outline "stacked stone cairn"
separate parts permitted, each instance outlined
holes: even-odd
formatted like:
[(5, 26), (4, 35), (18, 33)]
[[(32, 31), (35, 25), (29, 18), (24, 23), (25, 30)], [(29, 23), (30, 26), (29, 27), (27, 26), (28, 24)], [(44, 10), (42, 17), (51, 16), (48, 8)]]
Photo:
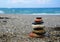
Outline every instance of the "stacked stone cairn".
[(46, 27), (42, 24), (44, 23), (42, 19), (42, 17), (36, 17), (36, 19), (35, 19), (33, 24), (32, 22), (32, 26), (33, 30), (30, 34), (29, 36), (31, 37), (35, 37), (40, 38), (44, 37), (45, 32), (44, 28)]

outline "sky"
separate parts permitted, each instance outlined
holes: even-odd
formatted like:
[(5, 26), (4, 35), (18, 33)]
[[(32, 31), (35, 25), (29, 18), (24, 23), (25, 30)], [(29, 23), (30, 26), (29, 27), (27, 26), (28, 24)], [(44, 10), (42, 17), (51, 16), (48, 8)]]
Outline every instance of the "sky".
[(0, 0), (0, 8), (46, 8), (44, 7), (48, 8), (55, 7), (60, 7), (60, 0)]

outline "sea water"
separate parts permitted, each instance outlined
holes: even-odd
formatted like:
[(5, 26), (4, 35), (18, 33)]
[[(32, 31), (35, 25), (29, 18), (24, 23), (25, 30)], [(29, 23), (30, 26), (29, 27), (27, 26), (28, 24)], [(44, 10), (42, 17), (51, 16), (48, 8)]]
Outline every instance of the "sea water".
[(40, 15), (45, 14), (60, 14), (60, 8), (0, 8), (0, 14), (28, 14), (37, 15), (42, 14)]

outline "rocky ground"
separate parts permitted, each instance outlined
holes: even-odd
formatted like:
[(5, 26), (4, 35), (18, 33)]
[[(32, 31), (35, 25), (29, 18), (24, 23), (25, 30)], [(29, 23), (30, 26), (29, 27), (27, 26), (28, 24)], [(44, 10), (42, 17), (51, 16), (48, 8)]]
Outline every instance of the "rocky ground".
[[(48, 31), (52, 29), (47, 27), (55, 27), (56, 25), (60, 26), (60, 16), (58, 15), (9, 15), (5, 14), (7, 15), (1, 14), (0, 17), (0, 42), (47, 42), (51, 40), (53, 38), (46, 38), (48, 37), (42, 38), (29, 38), (28, 35), (33, 29), (31, 26), (33, 24), (31, 23), (35, 21), (33, 20), (37, 17), (42, 17), (44, 22), (43, 26), (44, 24), (45, 26), (45, 30)], [(59, 42), (60, 40), (55, 40), (57, 41), (52, 40), (52, 42)], [(1, 18), (2, 17), (4, 18)], [(6, 18), (7, 17), (9, 18)]]

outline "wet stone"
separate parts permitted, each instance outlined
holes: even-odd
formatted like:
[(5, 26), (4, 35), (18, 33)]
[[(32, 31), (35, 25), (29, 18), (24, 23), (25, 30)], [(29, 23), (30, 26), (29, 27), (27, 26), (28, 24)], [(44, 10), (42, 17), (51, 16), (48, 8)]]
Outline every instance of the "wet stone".
[(0, 17), (0, 19), (4, 19), (4, 17)]
[(4, 21), (2, 22), (6, 22), (8, 21)]
[(5, 19), (9, 19), (11, 18), (5, 17)]
[(11, 19), (8, 17), (0, 17), (0, 19)]

